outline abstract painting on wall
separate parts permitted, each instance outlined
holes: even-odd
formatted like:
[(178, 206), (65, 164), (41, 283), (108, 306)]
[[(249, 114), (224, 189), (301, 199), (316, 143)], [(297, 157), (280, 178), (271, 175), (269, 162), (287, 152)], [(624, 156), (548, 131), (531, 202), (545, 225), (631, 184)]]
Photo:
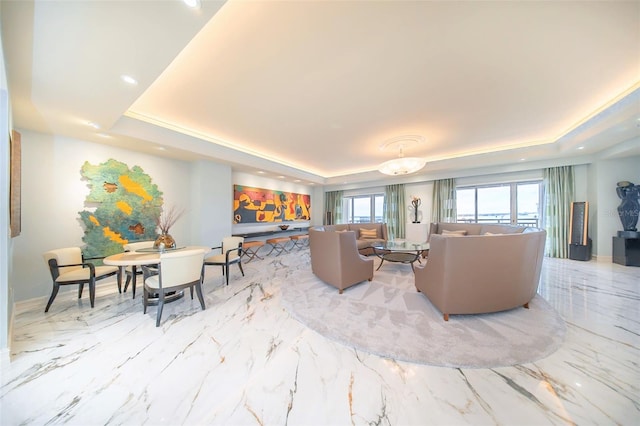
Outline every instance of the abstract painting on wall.
[(121, 252), (124, 244), (132, 241), (155, 240), (157, 223), (162, 211), (163, 202), (162, 193), (147, 174), (138, 166), (134, 166), (130, 169), (125, 163), (110, 159), (104, 163), (95, 166), (85, 161), (81, 171), (83, 178), (89, 181), (90, 191), (85, 200), (86, 207), (91, 207), (79, 213), (85, 229), (83, 240), (86, 244), (83, 253), (86, 258), (102, 257)]
[(244, 185), (234, 185), (234, 203), (233, 224), (281, 222), (286, 221), (306, 221), (310, 220), (311, 214), (310, 195), (266, 189), (243, 186)]

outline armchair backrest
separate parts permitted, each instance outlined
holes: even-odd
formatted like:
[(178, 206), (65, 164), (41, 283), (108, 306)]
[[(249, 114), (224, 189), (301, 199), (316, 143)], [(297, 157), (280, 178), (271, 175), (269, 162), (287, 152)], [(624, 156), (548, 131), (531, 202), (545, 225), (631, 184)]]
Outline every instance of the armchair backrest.
[(222, 241), (222, 253), (225, 254), (228, 250), (239, 249), (234, 251), (229, 254), (229, 261), (240, 256), (240, 249), (244, 241), (244, 237), (224, 237)]
[(312, 272), (322, 280), (340, 289), (345, 288), (373, 277), (373, 260), (361, 257), (358, 251), (355, 231), (330, 231), (325, 228), (309, 228), (309, 238)]
[(154, 241), (150, 240), (149, 241), (145, 241), (131, 242), (123, 245), (123, 248), (125, 252), (132, 252), (140, 249), (153, 247), (154, 243)]
[[(76, 269), (82, 269), (82, 266), (75, 266), (61, 267), (61, 265), (78, 265), (83, 263), (82, 254), (80, 247), (70, 247), (66, 248), (56, 249), (44, 253), (43, 256), (45, 261), (49, 266), (52, 275), (55, 280), (62, 272), (66, 273)], [(56, 262), (49, 262), (53, 260)]]
[(160, 265), (159, 270), (161, 287), (172, 287), (196, 281), (201, 278), (205, 250), (197, 249), (191, 250), (184, 250), (160, 253)]

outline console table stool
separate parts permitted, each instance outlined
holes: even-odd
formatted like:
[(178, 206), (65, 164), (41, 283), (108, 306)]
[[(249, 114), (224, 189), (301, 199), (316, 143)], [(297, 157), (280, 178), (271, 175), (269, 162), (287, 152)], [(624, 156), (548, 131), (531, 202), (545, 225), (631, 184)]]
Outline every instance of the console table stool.
[(276, 257), (283, 253), (288, 251), (286, 247), (287, 243), (291, 240), (287, 237), (280, 237), (278, 238), (267, 239), (266, 242), (272, 246), (271, 252), (267, 253), (267, 256), (271, 254), (274, 251), (276, 251)]
[(309, 235), (307, 234), (303, 234), (305, 235), (296, 235), (290, 236), (291, 241), (293, 242), (293, 246), (290, 248), (298, 247), (298, 249), (302, 249), (308, 246), (308, 241)]
[(242, 252), (242, 256), (248, 259), (244, 262), (248, 263), (256, 258), (262, 260), (263, 258), (258, 255), (258, 251), (265, 245), (265, 241), (249, 241), (243, 243), (242, 247), (243, 251)]

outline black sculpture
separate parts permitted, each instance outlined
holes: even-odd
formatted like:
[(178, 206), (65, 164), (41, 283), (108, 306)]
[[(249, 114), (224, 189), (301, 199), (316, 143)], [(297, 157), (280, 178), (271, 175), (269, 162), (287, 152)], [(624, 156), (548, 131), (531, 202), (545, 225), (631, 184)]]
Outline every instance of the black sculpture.
[(621, 203), (617, 208), (619, 216), (623, 226), (624, 231), (637, 231), (636, 226), (640, 211), (640, 205), (639, 201), (640, 197), (640, 186), (634, 184), (628, 181), (622, 181), (617, 183), (616, 191), (618, 196), (622, 199)]

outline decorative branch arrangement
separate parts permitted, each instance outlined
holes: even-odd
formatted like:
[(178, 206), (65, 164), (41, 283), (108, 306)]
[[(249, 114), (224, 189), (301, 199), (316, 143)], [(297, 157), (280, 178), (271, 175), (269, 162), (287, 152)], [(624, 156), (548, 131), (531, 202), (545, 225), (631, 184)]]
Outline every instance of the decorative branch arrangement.
[(156, 223), (162, 234), (168, 234), (170, 229), (185, 212), (185, 209), (179, 209), (175, 206), (172, 206), (168, 211), (163, 209), (161, 215), (156, 219)]

